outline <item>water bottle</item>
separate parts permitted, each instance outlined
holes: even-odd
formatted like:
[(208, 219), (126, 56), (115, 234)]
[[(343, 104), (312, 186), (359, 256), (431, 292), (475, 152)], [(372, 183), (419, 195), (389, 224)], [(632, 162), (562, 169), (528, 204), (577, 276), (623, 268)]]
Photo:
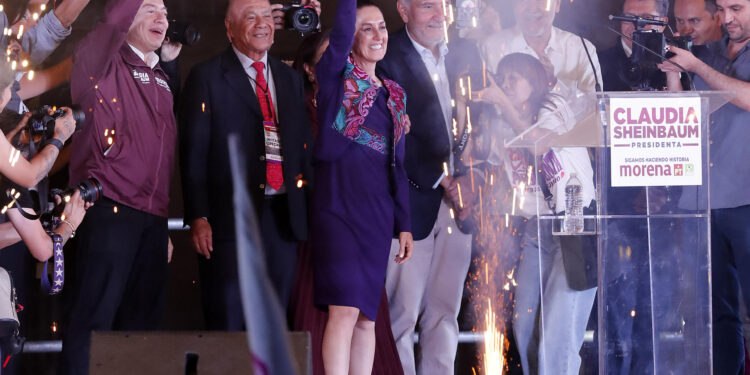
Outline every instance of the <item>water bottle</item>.
[(583, 232), (584, 228), (582, 192), (582, 185), (575, 173), (571, 173), (570, 177), (565, 187), (566, 209), (564, 219), (564, 228), (566, 233), (578, 233)]

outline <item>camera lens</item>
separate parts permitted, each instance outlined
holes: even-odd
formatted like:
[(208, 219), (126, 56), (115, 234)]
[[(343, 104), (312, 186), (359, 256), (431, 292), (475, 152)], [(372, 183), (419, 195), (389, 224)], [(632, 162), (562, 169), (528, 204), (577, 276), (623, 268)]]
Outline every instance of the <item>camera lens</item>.
[(191, 24), (174, 20), (170, 20), (166, 35), (172, 41), (180, 43), (187, 46), (193, 45), (199, 42), (201, 36), (197, 27)]
[(314, 9), (310, 7), (301, 7), (291, 10), (287, 15), (287, 19), (292, 28), (304, 34), (306, 33), (313, 32), (317, 28), (318, 20), (319, 22), (318, 16)]
[(81, 195), (82, 200), (89, 203), (92, 203), (98, 200), (102, 195), (103, 190), (101, 185), (97, 179), (93, 178), (90, 178), (80, 183), (77, 187)]

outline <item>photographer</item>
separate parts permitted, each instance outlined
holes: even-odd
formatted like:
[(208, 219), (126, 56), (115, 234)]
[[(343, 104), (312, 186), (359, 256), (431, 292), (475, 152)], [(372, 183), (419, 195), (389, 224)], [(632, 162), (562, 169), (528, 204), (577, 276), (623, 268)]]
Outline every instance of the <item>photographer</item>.
[[(54, 137), (50, 139), (30, 161), (20, 157), (19, 151), (11, 145), (5, 137), (0, 137), (0, 172), (2, 176), (25, 188), (29, 188), (38, 184), (48, 173), (65, 141), (71, 136), (75, 129), (75, 122), (69, 109), (66, 109), (67, 114), (55, 121)], [(14, 79), (13, 73), (8, 62), (4, 59), (0, 59), (0, 107), (4, 107), (10, 99), (10, 89)], [(22, 121), (18, 126), (25, 126), (25, 121), (28, 121), (29, 114)]]
[[(35, 214), (33, 209), (34, 204), (28, 190), (18, 187), (12, 188), (21, 195), (17, 200), (7, 196), (6, 191), (2, 191), (4, 206), (9, 207), (7, 215), (12, 227), (6, 225), (0, 226), (0, 243), (4, 248), (22, 240), (34, 258), (41, 262), (48, 260), (53, 254), (53, 241), (39, 219), (31, 220), (25, 217), (19, 210), (31, 215)], [(85, 210), (93, 204), (82, 201), (80, 191), (76, 191), (65, 204), (63, 213), (61, 217), (61, 224), (51, 231), (55, 234), (61, 236), (63, 245), (73, 237), (85, 214)], [(62, 204), (62, 197), (57, 196), (57, 205)], [(14, 201), (19, 205), (17, 210), (14, 206)], [(3, 184), (4, 189), (10, 184)]]
[[(697, 187), (704, 197), (706, 188), (710, 188), (711, 228), (711, 255), (714, 374), (740, 374), (745, 368), (743, 330), (738, 295), (741, 288), (746, 305), (750, 304), (750, 241), (747, 228), (750, 218), (750, 196), (746, 193), (750, 175), (747, 171), (747, 162), (750, 158), (750, 150), (747, 146), (747, 140), (750, 136), (750, 59), (747, 45), (750, 40), (750, 0), (716, 0), (717, 10), (726, 34), (722, 39), (705, 45), (710, 53), (702, 53), (699, 58), (688, 51), (673, 47), (669, 50), (675, 54), (670, 60), (694, 75), (696, 90), (723, 90), (736, 92), (734, 99), (711, 114), (709, 138), (710, 151), (710, 186)], [(680, 68), (664, 62), (659, 68), (668, 73), (669, 88), (676, 91), (680, 90), (679, 79)], [(685, 187), (682, 202), (695, 201), (696, 188)]]
[[(622, 21), (618, 30), (628, 38), (619, 37), (615, 45), (599, 54), (599, 60), (601, 65), (604, 91), (658, 90), (664, 89), (666, 83), (665, 76), (655, 65), (651, 66), (634, 63), (632, 58), (633, 50), (633, 43), (630, 39), (633, 35), (635, 28), (634, 23)], [(660, 20), (668, 23), (667, 13), (669, 5), (668, 0), (625, 0), (622, 6), (622, 15), (629, 17), (640, 17), (651, 20)], [(654, 29), (660, 32), (665, 28), (649, 25), (644, 28), (650, 30)]]

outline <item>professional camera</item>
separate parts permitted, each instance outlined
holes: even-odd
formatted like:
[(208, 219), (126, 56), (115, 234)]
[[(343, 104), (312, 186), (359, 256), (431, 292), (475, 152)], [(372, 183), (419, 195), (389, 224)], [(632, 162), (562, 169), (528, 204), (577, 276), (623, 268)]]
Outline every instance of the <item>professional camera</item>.
[(307, 34), (316, 30), (319, 23), (319, 18), (314, 7), (310, 6), (303, 6), (299, 4), (290, 4), (282, 6), (284, 7), (280, 10), (285, 13), (285, 29), (296, 30), (303, 34)]
[(90, 178), (83, 181), (77, 185), (64, 191), (57, 189), (50, 190), (50, 199), (54, 202), (54, 196), (58, 195), (62, 198), (62, 202), (47, 212), (41, 212), (40, 219), (42, 225), (46, 230), (51, 230), (60, 224), (61, 216), (64, 210), (65, 204), (69, 201), (71, 196), (78, 190), (83, 201), (89, 203), (94, 203), (103, 196), (103, 191), (102, 186), (96, 178)]
[[(63, 109), (57, 109), (51, 111), (53, 108), (47, 105), (44, 105), (31, 112), (32, 114), (28, 122), (27, 128), (30, 132), (32, 136), (41, 136), (42, 141), (50, 139), (54, 136), (55, 122), (57, 118), (63, 117), (66, 113)], [(85, 113), (80, 108), (74, 107), (72, 110), (72, 114), (76, 124), (75, 131), (79, 131), (82, 127), (85, 121)]]
[(96, 178), (90, 178), (83, 181), (74, 187), (68, 189), (64, 191), (60, 194), (64, 201), (68, 202), (67, 201), (75, 192), (77, 189), (80, 193), (81, 199), (85, 202), (89, 203), (93, 203), (103, 196), (103, 191), (102, 186)]
[(177, 21), (178, 20), (170, 20), (168, 28), (165, 36), (171, 41), (180, 43), (187, 46), (193, 45), (199, 42), (201, 35), (197, 27), (189, 23)]
[[(635, 63), (648, 64), (657, 64), (662, 63), (664, 59), (669, 59), (675, 55), (669, 51), (668, 46), (673, 46), (690, 51), (692, 50), (693, 42), (691, 36), (668, 37), (664, 33), (653, 30), (636, 30), (633, 34), (633, 51), (632, 58)], [(646, 48), (655, 52), (660, 52), (660, 57), (655, 55), (646, 50)]]
[(639, 65), (654, 65), (662, 63), (665, 60), (670, 58), (675, 55), (670, 53), (668, 46), (675, 46), (679, 48), (691, 51), (693, 43), (691, 36), (668, 37), (662, 32), (655, 30), (646, 30), (645, 27), (649, 25), (664, 27), (668, 27), (667, 23), (661, 20), (628, 15), (616, 16), (610, 15), (608, 19), (633, 23), (635, 30), (632, 35), (633, 47), (631, 59), (634, 64)]

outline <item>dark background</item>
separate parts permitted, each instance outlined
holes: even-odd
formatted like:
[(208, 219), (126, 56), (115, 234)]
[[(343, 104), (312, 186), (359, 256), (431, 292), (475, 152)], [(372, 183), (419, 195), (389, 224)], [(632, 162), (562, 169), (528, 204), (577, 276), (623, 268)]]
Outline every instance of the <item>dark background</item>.
[[(196, 255), (188, 243), (187, 231), (175, 231), (170, 234), (176, 248), (169, 269), (169, 293), (163, 324), (164, 330), (200, 330), (204, 327), (200, 307)], [(203, 38), (197, 45), (183, 48), (179, 61), (183, 81), (191, 67), (220, 53), (228, 46), (223, 21), (227, 0), (166, 0), (170, 17), (198, 25)], [(616, 36), (605, 28), (609, 25), (606, 15), (619, 13), (620, 0), (562, 0), (561, 10), (556, 20), (556, 25), (561, 28), (582, 35), (593, 42), (601, 50), (615, 43)], [(59, 339), (59, 333), (53, 327), (61, 317), (62, 304), (59, 297), (46, 297), (37, 292), (26, 303), (24, 313), (28, 322), (21, 330), (31, 341)], [(49, 66), (72, 54), (76, 44), (95, 24), (104, 9), (105, 0), (92, 0), (74, 25), (73, 33), (47, 62)], [(22, 358), (24, 373), (29, 374), (53, 373), (56, 354), (25, 354)], [(293, 58), (301, 39), (296, 33), (289, 31), (277, 31), (275, 44), (271, 52), (275, 56), (289, 60)], [(26, 102), (32, 109), (40, 104), (61, 105), (69, 103), (69, 92), (67, 86)], [(403, 25), (396, 11), (396, 0), (373, 0), (383, 9), (390, 32), (399, 28)], [(175, 173), (172, 180), (172, 197), (170, 205), (170, 218), (182, 218), (182, 199), (179, 175)], [(476, 353), (473, 346), (461, 345), (458, 358), (457, 373), (471, 373), (471, 366), (475, 364)], [(322, 20), (324, 28), (331, 28), (337, 0), (321, 0), (323, 8)], [(512, 15), (509, 11), (500, 14), (505, 26), (512, 23)], [(512, 9), (509, 0), (498, 0), (497, 9)], [(65, 176), (55, 176), (59, 184), (65, 184)], [(66, 249), (67, 257), (71, 259), (72, 249)], [(463, 322), (462, 327), (471, 327), (471, 322)], [(38, 286), (34, 285), (30, 289), (37, 290)]]

